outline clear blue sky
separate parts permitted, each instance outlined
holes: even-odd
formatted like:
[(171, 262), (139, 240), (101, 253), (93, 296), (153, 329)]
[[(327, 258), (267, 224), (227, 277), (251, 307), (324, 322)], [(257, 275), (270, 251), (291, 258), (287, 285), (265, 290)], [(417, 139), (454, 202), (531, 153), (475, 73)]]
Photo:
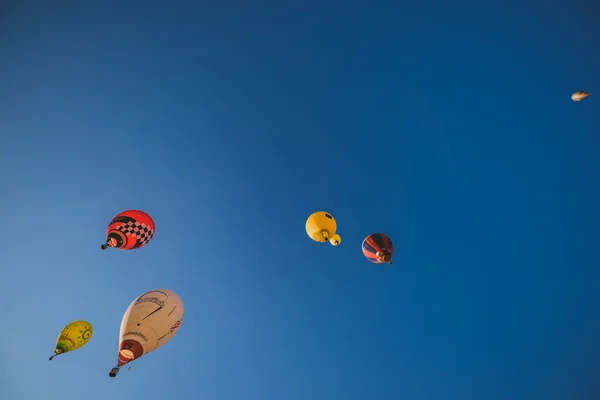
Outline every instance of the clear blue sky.
[[(92, 2), (64, 7), (15, 1), (0, 8), (0, 151), (1, 291), (4, 298), (0, 371), (0, 398), (14, 400), (183, 398), (221, 400), (435, 400), (596, 399), (600, 392), (599, 300), (600, 147), (600, 52), (595, 9), (553, 3), (541, 8), (523, 3), (490, 9), (440, 1), (398, 8), (358, 2), (275, 7), (254, 2), (157, 4), (153, 2)], [(185, 321), (171, 342), (110, 379), (107, 372), (116, 363), (119, 327), (123, 313), (135, 296), (160, 286), (176, 291), (185, 303)], [(100, 251), (106, 226), (115, 213), (134, 207), (151, 213), (158, 227), (152, 243), (138, 251)], [(56, 337), (65, 324), (78, 318), (91, 321), (95, 334), (86, 347), (48, 362)], [(310, 241), (303, 228), (308, 214), (323, 209), (335, 215), (343, 242), (338, 248)], [(393, 267), (371, 265), (361, 254), (360, 241), (372, 231), (384, 232), (393, 239), (396, 251)], [(569, 99), (573, 90), (589, 90), (593, 96), (577, 104)]]

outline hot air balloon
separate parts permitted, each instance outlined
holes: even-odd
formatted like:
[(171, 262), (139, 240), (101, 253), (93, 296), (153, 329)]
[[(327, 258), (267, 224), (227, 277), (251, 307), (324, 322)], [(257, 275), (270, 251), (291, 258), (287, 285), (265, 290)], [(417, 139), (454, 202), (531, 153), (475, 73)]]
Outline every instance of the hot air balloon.
[(571, 97), (572, 100), (578, 102), (591, 95), (590, 93), (583, 91), (577, 91), (573, 93)]
[(131, 250), (140, 248), (147, 244), (152, 238), (155, 232), (155, 224), (151, 217), (146, 213), (139, 210), (128, 210), (120, 213), (113, 218), (109, 224), (106, 233), (106, 243), (101, 246), (102, 251), (110, 247), (125, 250)]
[(394, 250), (393, 244), (390, 238), (381, 233), (372, 233), (363, 240), (362, 247), (362, 252), (367, 259), (373, 263), (378, 264), (385, 263), (392, 264), (391, 260)]
[(341, 244), (341, 237), (337, 234), (336, 234), (328, 241), (334, 246), (339, 246), (337, 245)]
[(118, 357), (118, 363), (109, 373), (109, 377), (116, 377), (120, 367), (137, 359), (159, 348), (169, 341), (177, 331), (181, 324), (184, 316), (184, 306), (179, 296), (172, 291), (165, 289), (157, 289), (146, 292), (134, 300), (127, 309), (123, 317), (120, 328), (120, 335)]
[(335, 237), (337, 237), (337, 244), (330, 243), (336, 245), (341, 242), (341, 238), (336, 233), (337, 225), (333, 216), (326, 212), (320, 211), (310, 215), (306, 222), (306, 231), (309, 237), (313, 240), (320, 243), (326, 242)]
[(85, 345), (90, 339), (93, 332), (91, 324), (85, 321), (79, 320), (70, 323), (63, 328), (58, 337), (56, 342), (55, 351), (54, 349), (55, 354), (48, 359), (52, 360), (55, 356), (78, 349)]

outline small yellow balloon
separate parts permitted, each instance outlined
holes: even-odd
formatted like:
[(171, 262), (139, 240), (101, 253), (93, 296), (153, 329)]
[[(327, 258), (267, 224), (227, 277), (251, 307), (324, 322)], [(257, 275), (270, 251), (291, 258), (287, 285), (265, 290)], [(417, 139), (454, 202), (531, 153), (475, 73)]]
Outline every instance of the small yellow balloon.
[(310, 215), (306, 222), (306, 231), (309, 237), (313, 240), (320, 243), (326, 242), (336, 234), (337, 225), (335, 220), (332, 215), (323, 211), (319, 211)]
[(86, 344), (91, 338), (93, 331), (91, 324), (86, 321), (79, 320), (70, 323), (61, 331), (57, 339), (54, 354), (50, 359), (51, 360), (57, 355), (63, 354), (80, 348)]
[(341, 237), (337, 234), (336, 234), (328, 241), (334, 246), (338, 246), (341, 242)]

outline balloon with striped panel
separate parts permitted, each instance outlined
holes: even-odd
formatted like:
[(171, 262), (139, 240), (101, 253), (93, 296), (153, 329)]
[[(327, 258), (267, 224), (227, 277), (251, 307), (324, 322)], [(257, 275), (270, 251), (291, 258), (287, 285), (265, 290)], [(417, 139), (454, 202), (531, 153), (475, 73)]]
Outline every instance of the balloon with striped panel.
[(362, 247), (362, 252), (367, 259), (373, 263), (378, 264), (387, 263), (392, 265), (392, 258), (394, 250), (394, 246), (390, 238), (384, 234), (380, 233), (372, 233), (363, 240)]

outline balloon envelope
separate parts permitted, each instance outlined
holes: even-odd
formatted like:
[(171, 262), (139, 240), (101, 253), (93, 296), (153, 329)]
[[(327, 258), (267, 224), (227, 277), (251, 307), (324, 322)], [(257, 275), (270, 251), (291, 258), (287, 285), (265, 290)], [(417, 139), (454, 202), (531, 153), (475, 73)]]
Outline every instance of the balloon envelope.
[(573, 93), (571, 97), (572, 100), (577, 102), (582, 100), (587, 97), (590, 96), (590, 93), (583, 91), (577, 91)]
[(140, 248), (146, 245), (152, 238), (155, 232), (155, 224), (151, 217), (145, 212), (138, 210), (127, 210), (116, 215), (110, 222), (106, 231), (106, 243), (100, 247), (104, 250), (109, 247), (125, 250), (131, 250)]
[(337, 234), (336, 234), (328, 241), (334, 246), (339, 246), (337, 245), (341, 244), (341, 237)]
[(172, 291), (165, 289), (157, 289), (146, 292), (134, 300), (127, 309), (121, 321), (118, 359), (118, 365), (122, 366), (155, 350), (167, 343), (177, 331), (182, 322), (184, 314), (184, 306), (179, 296)]
[(320, 211), (312, 214), (307, 219), (305, 228), (308, 235), (312, 240), (322, 243), (327, 241), (336, 234), (337, 224), (333, 216), (326, 212)]
[(77, 320), (79, 321), (74, 321), (65, 326), (57, 338), (55, 349), (55, 354), (61, 354), (78, 349), (85, 345), (91, 338), (93, 331), (91, 324), (87, 321)]
[(381, 233), (372, 233), (363, 240), (362, 247), (362, 251), (365, 257), (370, 261), (376, 264), (387, 263), (391, 264), (391, 260), (394, 250), (394, 246), (390, 238)]

